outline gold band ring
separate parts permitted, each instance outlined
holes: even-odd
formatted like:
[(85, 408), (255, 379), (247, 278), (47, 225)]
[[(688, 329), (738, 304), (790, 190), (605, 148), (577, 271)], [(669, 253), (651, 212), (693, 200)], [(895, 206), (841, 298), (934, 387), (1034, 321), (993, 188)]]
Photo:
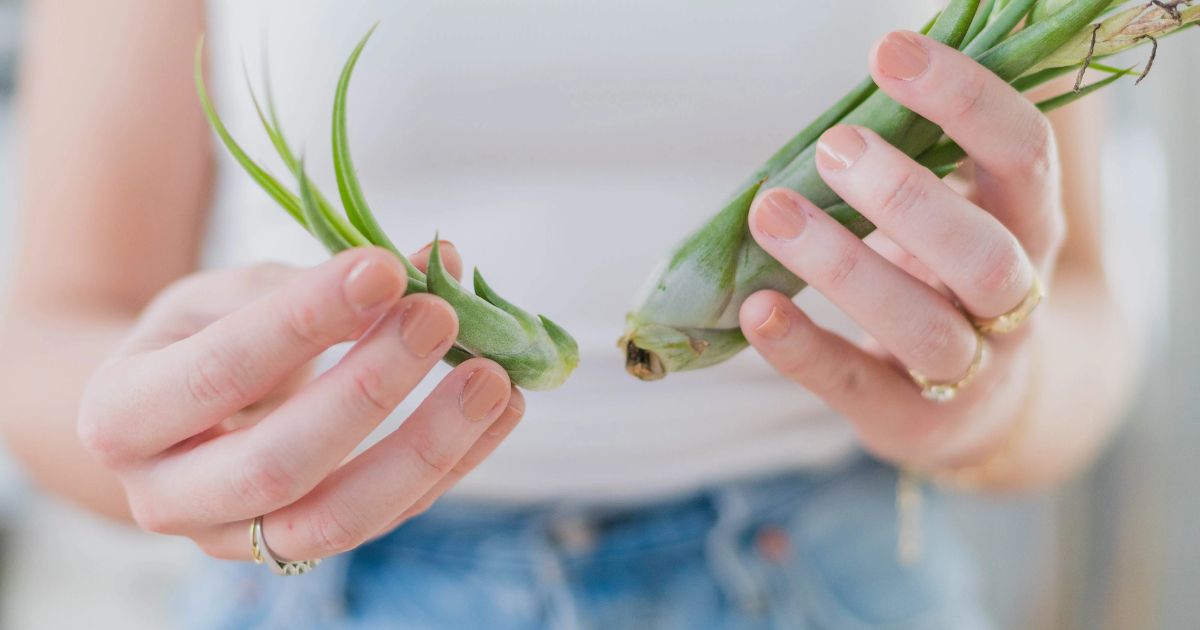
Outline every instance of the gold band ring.
[(975, 329), (976, 347), (974, 358), (962, 377), (954, 381), (946, 382), (934, 382), (912, 368), (908, 372), (911, 378), (921, 390), (921, 394), (925, 399), (939, 403), (948, 403), (955, 399), (960, 389), (966, 386), (977, 374), (983, 362), (986, 352), (986, 341), (981, 330)]
[(1036, 270), (1033, 274), (1033, 281), (1029, 291), (1022, 301), (1014, 308), (1008, 312), (992, 318), (971, 318), (975, 328), (984, 334), (1007, 334), (1015, 331), (1023, 324), (1046, 297), (1046, 292), (1043, 284)]

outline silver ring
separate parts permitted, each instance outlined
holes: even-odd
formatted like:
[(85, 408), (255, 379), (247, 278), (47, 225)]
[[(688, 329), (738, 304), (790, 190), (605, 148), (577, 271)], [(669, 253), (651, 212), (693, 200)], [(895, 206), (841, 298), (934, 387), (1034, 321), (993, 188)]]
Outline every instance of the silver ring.
[(275, 555), (265, 541), (262, 524), (263, 516), (254, 518), (250, 526), (251, 549), (253, 561), (257, 564), (267, 564), (271, 571), (277, 575), (285, 576), (294, 575), (302, 575), (310, 571), (320, 564), (320, 560), (290, 561), (282, 560)]

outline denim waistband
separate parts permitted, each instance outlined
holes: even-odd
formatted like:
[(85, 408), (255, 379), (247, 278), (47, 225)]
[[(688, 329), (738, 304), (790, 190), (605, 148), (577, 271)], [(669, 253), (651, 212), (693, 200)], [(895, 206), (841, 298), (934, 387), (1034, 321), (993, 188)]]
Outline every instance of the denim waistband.
[(591, 562), (618, 561), (634, 555), (681, 546), (704, 545), (711, 538), (714, 527), (750, 517), (760, 523), (786, 518), (813, 488), (853, 467), (880, 467), (884, 465), (860, 455), (833, 467), (788, 473), (764, 479), (729, 482), (668, 501), (642, 505), (599, 505), (566, 501), (542, 504), (515, 505), (445, 499), (419, 518), (370, 544), (370, 553), (419, 553), (476, 563), (529, 563), (528, 549), (533, 542), (544, 541), (569, 558), (573, 552), (586, 553)]
[(446, 500), (387, 535), (352, 552), (328, 559), (316, 572), (282, 581), (254, 564), (219, 563), (188, 593), (189, 627), (330, 629), (479, 627), (572, 630), (606, 627), (705, 628), (836, 628), (850, 630), (886, 628), (984, 628), (969, 563), (934, 501), (926, 503), (928, 546), (920, 564), (906, 567), (896, 563), (895, 471), (863, 456), (830, 468), (785, 474), (765, 479), (727, 483), (672, 500), (635, 506), (609, 506), (563, 503), (518, 506)]

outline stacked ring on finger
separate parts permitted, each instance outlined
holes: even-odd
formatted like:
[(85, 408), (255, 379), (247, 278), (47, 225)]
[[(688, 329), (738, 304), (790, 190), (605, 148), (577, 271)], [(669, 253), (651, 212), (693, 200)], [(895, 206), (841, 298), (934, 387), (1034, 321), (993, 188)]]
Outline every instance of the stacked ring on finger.
[(917, 371), (910, 369), (908, 374), (920, 388), (923, 397), (934, 402), (945, 403), (954, 400), (959, 390), (967, 385), (979, 371), (986, 353), (986, 341), (983, 335), (1002, 335), (1014, 332), (1022, 326), (1045, 298), (1046, 292), (1038, 273), (1034, 272), (1031, 287), (1024, 299), (1015, 307), (1006, 313), (990, 318), (979, 318), (968, 315), (976, 331), (976, 352), (972, 362), (962, 377), (952, 382), (933, 382)]
[(262, 526), (263, 516), (254, 518), (250, 525), (251, 555), (256, 564), (267, 564), (269, 569), (274, 573), (281, 576), (302, 575), (310, 571), (320, 564), (320, 559), (300, 561), (289, 561), (278, 558), (270, 548), (265, 539)]
[(254, 564), (266, 564), (274, 575), (303, 575), (316, 568), (321, 560), (284, 560), (275, 556), (263, 535), (263, 517), (259, 516), (250, 522), (250, 555), (254, 560)]
[[(752, 235), (763, 250), (845, 312), (893, 358), (912, 373), (814, 326), (774, 294), (748, 300), (743, 312), (749, 340), (773, 365), (841, 409), (872, 419), (893, 414), (889, 407), (907, 406), (909, 418), (922, 402), (920, 397), (887, 396), (888, 405), (871, 403), (860, 392), (898, 392), (916, 381), (927, 399), (948, 401), (985, 369), (986, 335), (1010, 333), (1027, 320), (1045, 294), (1033, 261), (1049, 261), (1062, 242), (1066, 219), (1061, 206), (1053, 129), (1043, 114), (1017, 90), (961, 52), (912, 32), (893, 32), (880, 41), (871, 55), (871, 75), (882, 92), (935, 124), (970, 156), (977, 174), (977, 197), (962, 194), (872, 129), (854, 124), (854, 117), (827, 130), (815, 144), (814, 162), (827, 190), (808, 178), (801, 167), (774, 177), (774, 187), (760, 192), (749, 217)], [(825, 211), (840, 202), (859, 212), (897, 247), (895, 256), (868, 246)]]
[(979, 318), (971, 317), (973, 325), (980, 333), (990, 335), (1000, 335), (1012, 333), (1021, 327), (1046, 296), (1045, 288), (1038, 274), (1034, 272), (1031, 287), (1024, 299), (1013, 309), (996, 317), (988, 318)]
[(977, 327), (976, 332), (976, 350), (972, 361), (963, 375), (955, 381), (947, 382), (934, 382), (912, 368), (908, 372), (913, 381), (920, 387), (922, 397), (928, 400), (939, 403), (948, 403), (955, 399), (960, 389), (966, 386), (975, 378), (985, 358), (987, 345), (982, 332)]

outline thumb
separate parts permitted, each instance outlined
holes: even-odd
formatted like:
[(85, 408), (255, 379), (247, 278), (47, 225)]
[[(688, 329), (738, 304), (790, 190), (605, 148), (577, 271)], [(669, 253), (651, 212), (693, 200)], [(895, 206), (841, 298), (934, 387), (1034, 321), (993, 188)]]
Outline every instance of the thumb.
[[(445, 240), (439, 240), (439, 248), (443, 263), (448, 272), (456, 279), (461, 281), (462, 273), (462, 259), (453, 243)], [(410, 256), (410, 262), (420, 270), (426, 272), (432, 248), (432, 242)]]

